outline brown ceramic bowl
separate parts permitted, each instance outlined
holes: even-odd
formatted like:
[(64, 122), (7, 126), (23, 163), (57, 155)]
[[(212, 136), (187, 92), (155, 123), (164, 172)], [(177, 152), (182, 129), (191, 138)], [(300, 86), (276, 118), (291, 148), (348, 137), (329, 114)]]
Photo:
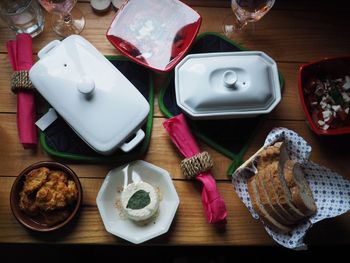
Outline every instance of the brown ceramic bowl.
[[(14, 182), (11, 190), (10, 197), (10, 203), (11, 209), (14, 215), (18, 222), (28, 229), (40, 232), (48, 232), (52, 231), (57, 230), (67, 225), (76, 215), (81, 205), (82, 201), (82, 188), (79, 179), (75, 173), (67, 166), (63, 164), (57, 162), (49, 161), (42, 161), (31, 165), (22, 171), (18, 176)], [(43, 217), (39, 216), (34, 217), (27, 214), (20, 209), (19, 204), (19, 193), (22, 191), (25, 178), (25, 175), (34, 169), (40, 168), (41, 167), (46, 167), (51, 170), (63, 171), (67, 176), (69, 180), (73, 180), (77, 186), (78, 194), (77, 200), (74, 205), (68, 208), (69, 216), (63, 221), (54, 225), (47, 225)]]

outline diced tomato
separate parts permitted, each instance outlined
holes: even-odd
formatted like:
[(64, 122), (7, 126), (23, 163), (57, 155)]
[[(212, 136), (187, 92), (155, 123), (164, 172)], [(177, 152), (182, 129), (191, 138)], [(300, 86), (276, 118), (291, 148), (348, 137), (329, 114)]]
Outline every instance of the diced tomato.
[(341, 121), (345, 121), (347, 117), (347, 113), (346, 115), (345, 111), (341, 110), (337, 112), (337, 116), (339, 117)]
[(333, 125), (336, 118), (332, 115), (328, 121), (326, 123), (331, 126), (332, 126), (332, 123)]
[(314, 102), (318, 102), (317, 101), (314, 96), (307, 96), (305, 100), (306, 104), (309, 108), (313, 108), (317, 107), (317, 103), (316, 105), (313, 105)]
[(344, 120), (344, 125), (350, 125), (350, 114), (347, 114), (346, 117), (345, 122)]
[(317, 85), (317, 84), (316, 80), (311, 78), (312, 79), (310, 79), (307, 81), (305, 86), (304, 87), (304, 92), (307, 94), (313, 94)]
[(317, 126), (321, 127), (318, 122), (319, 120), (323, 120), (322, 116), (320, 116), (320, 114), (323, 115), (316, 109), (312, 111), (311, 116), (313, 121)]

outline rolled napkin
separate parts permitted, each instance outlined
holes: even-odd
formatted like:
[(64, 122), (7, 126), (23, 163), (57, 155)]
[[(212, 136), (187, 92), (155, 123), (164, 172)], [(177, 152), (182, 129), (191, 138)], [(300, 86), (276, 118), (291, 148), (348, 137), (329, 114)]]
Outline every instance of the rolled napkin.
[[(35, 94), (30, 90), (25, 90), (27, 87), (23, 87), (17, 90), (17, 125), (19, 136), (20, 143), (22, 144), (25, 149), (31, 148), (35, 148), (37, 144), (37, 132), (35, 124), (36, 119), (35, 98)], [(32, 37), (28, 34), (22, 33), (16, 35), (16, 40), (11, 40), (6, 43), (9, 59), (14, 71), (17, 72), (22, 72), (29, 71), (33, 63), (32, 52)]]
[[(213, 177), (210, 171), (206, 171), (201, 173), (195, 177), (198, 181), (202, 182), (203, 186), (202, 191), (202, 202), (205, 212), (208, 223), (213, 223), (226, 222), (227, 212), (225, 204), (223, 199), (218, 191), (216, 186), (216, 182)], [(186, 121), (183, 114), (181, 114), (176, 116), (165, 121), (163, 124), (164, 127), (169, 134), (173, 142), (177, 147), (181, 153), (184, 157), (189, 158), (199, 154), (201, 152), (187, 125)]]

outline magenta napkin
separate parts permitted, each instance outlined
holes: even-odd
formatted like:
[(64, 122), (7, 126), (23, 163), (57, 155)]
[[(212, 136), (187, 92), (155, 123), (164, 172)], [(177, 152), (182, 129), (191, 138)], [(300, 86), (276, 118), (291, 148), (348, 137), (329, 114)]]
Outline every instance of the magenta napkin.
[[(225, 204), (223, 199), (217, 189), (215, 180), (210, 172), (204, 172), (195, 177), (197, 180), (201, 182), (203, 186), (202, 191), (202, 202), (205, 212), (208, 223), (216, 223), (225, 221), (227, 216), (227, 212)], [(193, 156), (201, 152), (187, 125), (186, 121), (182, 113), (170, 119), (166, 120), (163, 124), (164, 127), (169, 134), (173, 142), (177, 147), (184, 157), (188, 158)]]
[[(35, 124), (36, 119), (35, 100), (35, 96), (33, 92), (29, 91), (19, 91), (17, 94), (17, 124), (20, 142), (25, 149), (32, 148), (36, 147), (37, 143), (37, 132)], [(30, 35), (22, 33), (23, 34), (17, 34), (16, 40), (11, 40), (6, 43), (9, 59), (12, 65), (14, 71), (26, 70), (30, 69), (33, 63), (32, 50), (32, 39)]]

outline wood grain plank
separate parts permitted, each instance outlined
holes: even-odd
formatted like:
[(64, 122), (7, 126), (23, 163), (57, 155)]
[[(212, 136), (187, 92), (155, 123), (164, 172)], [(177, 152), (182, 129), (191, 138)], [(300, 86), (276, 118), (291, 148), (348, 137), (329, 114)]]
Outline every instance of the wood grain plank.
[[(346, 19), (345, 10), (332, 11), (327, 9), (322, 12), (315, 10), (291, 10), (273, 10), (257, 24), (254, 34), (249, 33), (245, 33), (233, 36), (236, 41), (241, 44), (252, 50), (261, 50), (266, 52), (278, 61), (287, 61), (302, 62), (333, 56), (346, 54), (350, 47), (350, 36), (344, 33), (349, 26), (350, 22)], [(82, 11), (86, 17), (87, 23), (82, 35), (104, 54), (112, 55), (118, 53), (105, 37), (105, 33), (114, 15), (113, 10), (101, 17), (95, 14), (88, 3), (81, 3), (77, 5)], [(210, 31), (217, 32), (221, 32), (221, 25), (223, 18), (231, 13), (230, 8), (196, 7), (194, 8), (202, 15), (203, 19), (200, 32), (205, 32)], [(50, 18), (48, 17), (45, 25), (45, 29), (43, 33), (34, 39), (33, 46), (34, 52), (36, 52), (51, 40), (59, 38), (49, 28)], [(2, 24), (0, 24), (0, 52), (5, 52), (5, 41), (15, 36), (12, 32)]]
[[(230, 1), (224, 0), (183, 0), (185, 1), (180, 1), (185, 3), (188, 5), (193, 6), (197, 6), (214, 7), (229, 7), (230, 5)], [(79, 3), (87, 3), (90, 1), (86, 0), (80, 0)]]
[[(293, 1), (276, 1), (272, 9), (277, 9), (300, 10), (316, 10), (335, 9), (339, 9), (340, 6), (346, 6), (347, 0), (336, 0), (332, 1), (332, 5), (326, 2), (322, 2), (318, 1), (317, 4), (313, 1), (308, 1), (297, 0)], [(190, 6), (215, 7), (230, 7), (230, 0), (180, 0)], [(88, 0), (80, 0), (77, 2), (84, 3), (88, 3)]]
[[(180, 206), (168, 233), (147, 242), (144, 244), (155, 245), (206, 245), (225, 246), (238, 245), (242, 246), (269, 245), (277, 245), (267, 234), (260, 223), (253, 219), (246, 208), (233, 191), (231, 183), (218, 182), (218, 188), (226, 203), (228, 214), (226, 228), (223, 230), (207, 223), (204, 216), (200, 200), (200, 194), (198, 186), (192, 182), (174, 181), (175, 186), (180, 198)], [(125, 241), (106, 232), (96, 206), (95, 201), (102, 179), (81, 178), (84, 194), (83, 206), (76, 221), (62, 231), (46, 234), (40, 234), (27, 231), (14, 218), (10, 210), (8, 199), (11, 186), (14, 178), (5, 178), (1, 177), (0, 182), (3, 187), (0, 188), (0, 219), (0, 243), (36, 243), (57, 244), (61, 243), (70, 244), (130, 244)], [(320, 223), (320, 227), (316, 223), (307, 239), (309, 244), (328, 244), (329, 239), (334, 244), (349, 245), (350, 227), (348, 223), (350, 219), (350, 213), (340, 217)], [(327, 233), (327, 240), (318, 238)]]
[[(53, 159), (45, 153), (41, 147), (40, 147), (35, 151), (23, 149), (18, 140), (17, 131), (15, 120), (15, 115), (4, 114), (0, 114), (0, 143), (5, 145), (0, 153), (0, 159), (2, 164), (0, 167), (0, 176), (16, 176), (29, 165), (35, 162)], [(161, 124), (164, 119), (156, 119), (149, 150), (145, 158), (146, 161), (159, 165), (165, 169), (170, 169), (169, 171), (174, 178), (183, 178), (179, 168), (180, 156), (174, 148), (164, 130), (161, 126)], [(117, 165), (107, 165), (69, 164), (76, 172), (80, 177), (105, 177), (109, 170), (115, 167)], [(213, 171), (221, 175), (217, 177), (226, 179), (225, 172), (230, 163), (230, 160), (206, 146), (201, 145), (202, 149), (209, 151), (212, 155), (217, 164)]]
[[(278, 65), (279, 70), (285, 80), (285, 85), (282, 91), (282, 99), (278, 106), (269, 114), (268, 118), (274, 119), (295, 120), (305, 120), (305, 115), (302, 109), (299, 97), (298, 86), (298, 70), (302, 63), (287, 63), (279, 62)], [(154, 111), (154, 115), (158, 117), (164, 116), (160, 110), (158, 102), (158, 98), (156, 98), (155, 103)], [(166, 85), (168, 85), (166, 76), (162, 79), (158, 79), (158, 89)]]
[(16, 112), (16, 102), (17, 104), (16, 96), (12, 93), (10, 88), (11, 76), (13, 71), (10, 65), (7, 55), (3, 54), (0, 54), (0, 112)]
[[(259, 149), (262, 147), (266, 137), (271, 130), (276, 127), (284, 127), (294, 131), (300, 135), (310, 144), (313, 149), (311, 155), (311, 160), (329, 168), (350, 179), (350, 171), (348, 168), (348, 161), (350, 158), (350, 153), (348, 150), (350, 147), (350, 137), (348, 136), (325, 138), (316, 136), (308, 127), (307, 123), (302, 121), (266, 120), (253, 138), (253, 139), (244, 158), (246, 160)], [(182, 177), (179, 164), (182, 158), (171, 142), (161, 125), (162, 120), (155, 119), (151, 145), (147, 154), (145, 160), (154, 163), (162, 164), (163, 168), (170, 171), (174, 179)], [(226, 171), (230, 163), (229, 159), (219, 154), (207, 146), (201, 143), (202, 150), (206, 150), (213, 156), (214, 162), (213, 174), (216, 179), (227, 179)]]
[[(304, 121), (267, 120), (261, 127), (254, 137), (245, 157), (246, 160), (261, 147), (268, 133), (275, 127), (285, 127), (295, 131), (303, 137), (313, 148), (311, 160), (330, 168), (350, 179), (350, 171), (348, 168), (348, 161), (350, 158), (350, 140), (349, 136), (332, 138), (323, 138), (315, 136), (310, 130)], [(25, 168), (34, 162), (53, 159), (39, 147), (36, 151), (24, 150), (18, 141), (17, 132), (14, 115), (4, 114), (0, 114), (0, 145), (2, 145), (2, 151), (0, 151), (0, 176), (10, 176), (15, 177)], [(150, 146), (144, 160), (159, 166), (169, 171), (172, 177), (178, 179), (183, 178), (179, 165), (182, 158), (170, 140), (162, 125), (164, 118), (155, 118)], [(81, 177), (93, 177), (104, 178), (108, 171), (116, 166), (112, 164), (108, 165), (100, 165), (72, 163), (68, 165)], [(225, 180), (229, 180), (226, 174), (227, 169), (231, 162), (231, 160), (212, 149), (203, 143), (199, 143), (202, 150), (206, 150), (212, 155), (215, 165), (213, 169), (213, 174), (216, 179)]]
[[(228, 183), (219, 183), (219, 190), (226, 201), (228, 212), (228, 222), (226, 227), (226, 231), (220, 231), (215, 227), (206, 222), (201, 205), (199, 188), (191, 182), (174, 181), (175, 186), (180, 198), (180, 205), (170, 230), (167, 234), (148, 242), (148, 244), (189, 245), (232, 245), (236, 244), (245, 245), (251, 245), (274, 244), (265, 232), (261, 224), (253, 219), (250, 215), (248, 211), (233, 192), (232, 184)], [(103, 179), (81, 179), (84, 193), (84, 198), (82, 210), (75, 224), (61, 232), (41, 235), (29, 232), (19, 225), (11, 213), (8, 200), (9, 196), (9, 192), (14, 178), (0, 178), (0, 182), (2, 186), (0, 190), (0, 216), (2, 220), (0, 222), (0, 243), (56, 243), (103, 244), (126, 244), (128, 243), (106, 232), (96, 206), (95, 199)]]
[[(277, 64), (281, 72), (285, 79), (285, 87), (282, 93), (282, 101), (268, 117), (274, 119), (297, 120), (303, 120), (305, 116), (302, 110), (298, 95), (297, 73), (298, 69), (301, 64), (297, 63), (284, 63), (282, 62)], [(10, 91), (10, 82), (12, 71), (6, 54), (0, 54), (0, 69), (1, 67), (0, 76), (0, 112), (5, 113), (16, 113), (16, 96)], [(158, 90), (163, 84), (167, 76), (156, 76), (156, 80), (155, 83), (157, 84), (155, 100), (154, 113), (155, 117), (161, 117), (164, 115), (159, 111), (158, 100)], [(42, 99), (37, 95), (37, 103), (42, 105)]]

